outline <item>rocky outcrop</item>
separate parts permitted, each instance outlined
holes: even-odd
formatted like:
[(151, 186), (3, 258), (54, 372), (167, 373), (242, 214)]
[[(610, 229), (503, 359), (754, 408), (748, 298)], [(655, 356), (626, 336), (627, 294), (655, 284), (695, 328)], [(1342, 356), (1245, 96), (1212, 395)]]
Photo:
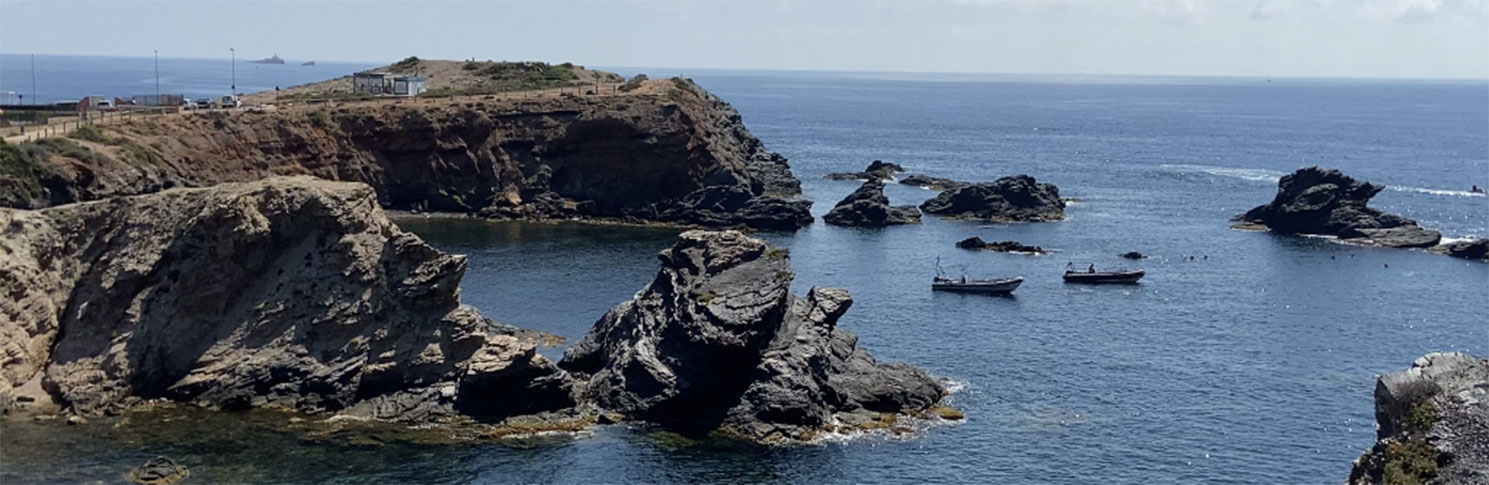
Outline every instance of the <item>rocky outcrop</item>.
[(823, 177), (832, 180), (863, 180), (874, 181), (893, 180), (893, 173), (904, 172), (903, 168), (896, 164), (885, 162), (878, 160), (874, 160), (862, 172), (851, 172), (831, 173)]
[(890, 207), (888, 198), (883, 193), (884, 183), (877, 179), (870, 179), (859, 188), (839, 202), (832, 210), (823, 217), (824, 222), (832, 225), (878, 227), (890, 225), (915, 224), (920, 222), (920, 210), (914, 206), (902, 206)]
[(585, 382), (582, 397), (603, 409), (650, 422), (687, 435), (718, 434), (765, 442), (811, 438), (819, 431), (884, 422), (886, 416), (927, 411), (946, 393), (941, 383), (909, 365), (878, 363), (857, 345), (857, 338), (836, 325), (853, 301), (842, 289), (812, 288), (804, 298), (793, 297), (788, 289), (794, 277), (787, 253), (736, 232), (683, 232), (674, 246), (659, 255), (662, 267), (652, 282), (632, 299), (606, 312), (583, 340), (570, 349), (559, 364)]
[(1425, 483), (1438, 485), (1477, 484), (1489, 483), (1489, 360), (1479, 359), (1460, 353), (1433, 353), (1418, 359), (1410, 369), (1380, 376), (1374, 392), (1378, 442), (1355, 462), (1348, 481), (1352, 485)]
[(984, 250), (998, 252), (1030, 254), (1047, 254), (1046, 250), (1038, 246), (1025, 245), (1016, 241), (1005, 241), (989, 243), (983, 240), (979, 237), (972, 237), (955, 243), (957, 247), (962, 249), (977, 250)]
[(1459, 258), (1472, 260), (1489, 262), (1489, 239), (1472, 239), (1464, 241), (1457, 241), (1432, 247), (1429, 251), (1440, 253)]
[(1119, 257), (1126, 259), (1135, 260), (1139, 260), (1144, 259), (1148, 256), (1136, 251), (1130, 251), (1128, 252), (1118, 254)]
[(167, 457), (159, 456), (135, 468), (130, 475), (130, 481), (144, 485), (173, 485), (189, 477), (190, 473), (186, 466), (179, 465)]
[(297, 177), (162, 192), (30, 211), (0, 209), (0, 292), (9, 296), (0, 300), (0, 403), (53, 400), (74, 415), (111, 414), (147, 400), (164, 399), (222, 408), (277, 407), (312, 412), (329, 411), (394, 420), (421, 420), (457, 413), (488, 419), (573, 406), (567, 375), (536, 353), (536, 344), (514, 329), (491, 322), (460, 302), (458, 286), (466, 267), (465, 258), (442, 253), (393, 225), (378, 208), (375, 192), (366, 185)]
[(971, 183), (919, 174), (913, 174), (905, 177), (897, 182), (901, 184), (920, 187), (932, 190), (942, 191), (964, 187)]
[[(453, 98), (394, 104), (378, 102), (290, 106), (275, 110), (196, 113), (103, 125), (60, 139), (0, 151), (6, 157), (40, 159), (18, 175), (0, 174), (0, 203), (25, 208), (229, 182), (252, 181), (275, 175), (312, 175), (323, 179), (362, 182), (373, 187), (383, 208), (483, 214), (493, 217), (545, 219), (583, 218), (641, 222), (649, 221), (780, 228), (810, 223), (809, 202), (797, 200), (802, 192), (784, 157), (769, 151), (747, 130), (734, 108), (687, 79), (647, 81), (629, 92), (589, 96), (534, 93), (526, 97)], [(747, 202), (720, 206), (694, 204), (724, 192), (746, 195)], [(709, 214), (691, 214), (695, 209), (716, 211)]]
[(1419, 227), (1415, 221), (1368, 207), (1367, 202), (1385, 187), (1353, 179), (1336, 170), (1324, 170), (1317, 167), (1307, 167), (1280, 178), (1277, 194), (1272, 202), (1255, 208), (1238, 217), (1242, 223), (1265, 227), (1278, 232), (1287, 233), (1335, 236), (1347, 242), (1392, 247), (1428, 247), (1436, 245), (1441, 239), (1439, 232)]
[(1063, 220), (1065, 203), (1061, 198), (1057, 187), (1047, 183), (1039, 183), (1027, 174), (1000, 178), (992, 183), (977, 183), (946, 190), (920, 205), (923, 212), (952, 218), (999, 222), (1034, 222)]

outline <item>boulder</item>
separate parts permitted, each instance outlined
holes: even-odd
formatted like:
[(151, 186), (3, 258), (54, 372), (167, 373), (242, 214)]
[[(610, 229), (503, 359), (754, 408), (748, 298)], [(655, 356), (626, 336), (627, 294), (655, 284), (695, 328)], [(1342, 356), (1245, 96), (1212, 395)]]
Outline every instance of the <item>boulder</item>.
[(932, 190), (940, 191), (958, 188), (970, 185), (970, 183), (941, 178), (920, 174), (913, 174), (905, 177), (897, 182), (901, 184), (920, 187)]
[(999, 222), (1037, 222), (1063, 220), (1065, 203), (1060, 197), (1058, 188), (1051, 184), (1038, 182), (1027, 174), (1001, 178), (992, 183), (978, 183), (945, 190), (933, 198), (922, 203), (920, 207), (923, 212), (952, 218)]
[(834, 180), (892, 180), (894, 173), (905, 171), (899, 165), (878, 160), (875, 160), (866, 167), (864, 171), (858, 172), (830, 173), (823, 178)]
[(1436, 246), (1430, 249), (1431, 251), (1446, 254), (1450, 256), (1466, 259), (1480, 261), (1489, 261), (1489, 239), (1472, 239), (1465, 241), (1458, 241)]
[(1349, 485), (1365, 485), (1403, 483), (1426, 483), (1448, 485), (1489, 483), (1489, 361), (1460, 353), (1433, 353), (1420, 358), (1407, 370), (1378, 377), (1374, 395), (1378, 442), (1355, 462), (1348, 480)]
[(955, 245), (959, 248), (973, 250), (982, 250), (1011, 253), (1036, 254), (1046, 254), (1047, 252), (1043, 248), (1036, 246), (1025, 245), (1016, 241), (1005, 241), (989, 243), (977, 237), (972, 237), (967, 239), (960, 241)]
[(33, 382), (75, 416), (114, 413), (155, 398), (229, 409), (269, 406), (311, 412), (333, 412), (400, 421), (416, 421), (463, 412), (485, 418), (573, 406), (566, 374), (536, 352), (536, 342), (461, 305), (458, 286), (467, 265), (464, 257), (443, 253), (394, 225), (379, 208), (374, 191), (366, 185), (297, 177), (166, 191), (32, 211), (0, 209), (0, 293), (16, 296), (0, 300), (0, 344), (7, 358), (0, 362), (0, 391), (26, 389)]
[(1252, 209), (1236, 218), (1241, 222), (1266, 227), (1276, 232), (1335, 236), (1347, 242), (1392, 247), (1428, 247), (1436, 245), (1442, 239), (1439, 232), (1419, 227), (1415, 221), (1369, 207), (1367, 202), (1385, 187), (1350, 178), (1337, 170), (1326, 170), (1316, 167), (1307, 167), (1280, 178), (1277, 194), (1272, 202)]
[(190, 472), (185, 466), (179, 465), (169, 458), (164, 456), (158, 456), (135, 468), (130, 475), (130, 480), (135, 483), (146, 485), (171, 485), (179, 482), (190, 476)]
[(1127, 259), (1136, 260), (1144, 259), (1147, 257), (1140, 252), (1134, 251), (1129, 251), (1131, 252), (1121, 253), (1117, 256)]
[(619, 87), (619, 90), (623, 92), (628, 92), (640, 88), (649, 78), (644, 74), (638, 74), (629, 79), (629, 80)]
[(859, 188), (842, 200), (828, 213), (824, 216), (824, 222), (833, 225), (879, 227), (891, 225), (920, 223), (920, 210), (914, 206), (906, 206), (890, 207), (888, 198), (883, 193), (884, 183), (877, 179), (870, 179)]
[(763, 442), (811, 439), (818, 431), (838, 429), (839, 423), (864, 422), (863, 417), (926, 412), (946, 394), (943, 385), (922, 371), (904, 364), (880, 364), (857, 345), (857, 338), (836, 325), (853, 301), (845, 289), (812, 288), (803, 299), (790, 294), (793, 275), (787, 253), (735, 231), (716, 232), (690, 231), (681, 234), (673, 247), (660, 253), (661, 271), (634, 298), (608, 311), (582, 340), (566, 352), (560, 364), (583, 382), (581, 396), (602, 410), (650, 422), (688, 436), (715, 434)]

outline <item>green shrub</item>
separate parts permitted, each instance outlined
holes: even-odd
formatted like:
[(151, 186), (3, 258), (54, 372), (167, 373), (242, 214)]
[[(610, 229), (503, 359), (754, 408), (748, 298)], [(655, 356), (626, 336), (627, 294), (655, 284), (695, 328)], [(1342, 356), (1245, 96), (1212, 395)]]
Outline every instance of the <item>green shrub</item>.
[(317, 128), (325, 128), (331, 126), (332, 121), (327, 113), (321, 110), (316, 110), (307, 113), (307, 118), (310, 125)]
[(68, 134), (70, 138), (88, 141), (98, 143), (112, 144), (112, 140), (104, 135), (92, 126), (82, 126), (75, 129), (72, 133)]
[(51, 152), (44, 146), (29, 142), (16, 146), (0, 140), (0, 200), (10, 205), (21, 207), (30, 207), (32, 202), (41, 199), (44, 193), (41, 181), (55, 174), (50, 163)]
[(1387, 485), (1420, 485), (1435, 477), (1438, 471), (1437, 457), (1438, 453), (1432, 446), (1420, 441), (1392, 442), (1386, 448), (1386, 462), (1382, 477), (1383, 483)]
[(1425, 401), (1414, 403), (1410, 408), (1406, 417), (1406, 429), (1410, 431), (1426, 431), (1432, 428), (1436, 423), (1438, 419), (1438, 414), (1434, 405), (1431, 402)]
[(412, 69), (418, 66), (420, 62), (419, 58), (415, 56), (411, 56), (399, 61), (393, 65), (394, 68), (402, 70), (407, 70)]

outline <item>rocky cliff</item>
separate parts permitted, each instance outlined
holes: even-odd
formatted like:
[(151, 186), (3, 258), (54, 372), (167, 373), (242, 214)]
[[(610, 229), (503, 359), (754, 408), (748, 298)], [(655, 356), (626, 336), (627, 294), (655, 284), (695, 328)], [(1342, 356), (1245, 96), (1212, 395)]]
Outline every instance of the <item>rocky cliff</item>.
[(495, 324), (458, 302), (466, 259), (437, 251), (384, 218), (373, 191), (365, 185), (298, 177), (219, 185), (206, 189), (178, 189), (33, 211), (0, 209), (0, 292), (9, 296), (0, 300), (0, 406), (45, 406), (49, 400), (80, 416), (115, 412), (149, 399), (161, 398), (229, 409), (270, 406), (308, 411), (330, 411), (397, 420), (421, 420), (457, 412), (491, 419), (573, 405), (565, 374), (535, 352), (537, 346), (515, 329)]
[(1414, 484), (1463, 485), (1489, 483), (1489, 360), (1479, 359), (1460, 353), (1433, 353), (1418, 359), (1410, 369), (1380, 376), (1374, 392), (1378, 442), (1355, 462), (1348, 481), (1350, 485), (1392, 484)]
[(688, 435), (719, 434), (760, 441), (809, 439), (821, 431), (869, 428), (904, 413), (924, 413), (946, 394), (942, 384), (909, 365), (878, 363), (857, 345), (856, 337), (836, 326), (853, 301), (844, 289), (812, 288), (804, 299), (792, 296), (788, 290), (794, 277), (787, 253), (736, 232), (689, 231), (681, 235), (674, 247), (659, 254), (663, 266), (651, 283), (633, 298), (609, 311), (582, 340), (567, 352), (560, 365), (584, 381), (582, 395), (601, 408), (658, 424)]
[(1337, 170), (1324, 170), (1317, 167), (1308, 167), (1282, 177), (1279, 182), (1277, 194), (1272, 202), (1255, 208), (1238, 217), (1241, 222), (1265, 227), (1278, 232), (1335, 236), (1348, 242), (1393, 247), (1428, 247), (1436, 245), (1441, 239), (1439, 232), (1419, 227), (1415, 221), (1395, 214), (1383, 212), (1368, 206), (1368, 201), (1382, 190), (1382, 186), (1356, 180)]
[(26, 208), (219, 183), (256, 180), (273, 175), (310, 175), (329, 180), (364, 182), (375, 189), (378, 202), (387, 208), (473, 213), (505, 218), (586, 218), (793, 229), (811, 222), (810, 202), (795, 199), (801, 191), (784, 158), (767, 150), (744, 126), (736, 110), (689, 80), (646, 81), (639, 89), (581, 96), (543, 92), (503, 96), (485, 96), (293, 106), (232, 112), (208, 112), (131, 121), (83, 130), (66, 139), (5, 150), (6, 163), (27, 169), (0, 171), (0, 205)]

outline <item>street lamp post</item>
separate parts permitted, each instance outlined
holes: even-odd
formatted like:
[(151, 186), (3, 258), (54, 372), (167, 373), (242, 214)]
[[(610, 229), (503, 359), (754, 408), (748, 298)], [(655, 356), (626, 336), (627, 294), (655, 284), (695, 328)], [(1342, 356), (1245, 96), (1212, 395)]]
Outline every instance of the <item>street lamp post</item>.
[(159, 74), (158, 55), (158, 50), (154, 50), (155, 58), (155, 67), (156, 89), (156, 103), (162, 105), (164, 104), (161, 98)]
[(35, 54), (31, 54), (31, 65), (33, 104), (37, 104), (38, 100), (36, 96), (36, 81), (35, 58)]
[(232, 79), (231, 90), (230, 95), (236, 95), (236, 70), (235, 49), (230, 47), (230, 52), (232, 56)]

